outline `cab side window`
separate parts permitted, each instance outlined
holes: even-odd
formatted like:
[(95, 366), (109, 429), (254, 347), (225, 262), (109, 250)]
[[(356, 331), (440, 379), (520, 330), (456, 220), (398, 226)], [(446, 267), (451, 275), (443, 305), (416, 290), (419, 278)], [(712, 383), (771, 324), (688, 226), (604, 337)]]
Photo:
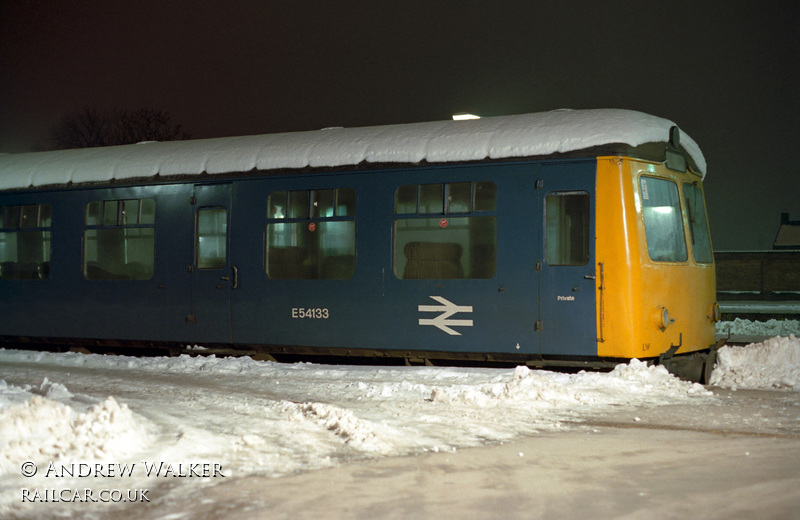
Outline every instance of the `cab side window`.
[(692, 184), (684, 184), (684, 197), (686, 204), (688, 219), (692, 245), (693, 256), (696, 262), (701, 263), (713, 263), (713, 258), (710, 237), (706, 214), (706, 210), (702, 191), (699, 186)]

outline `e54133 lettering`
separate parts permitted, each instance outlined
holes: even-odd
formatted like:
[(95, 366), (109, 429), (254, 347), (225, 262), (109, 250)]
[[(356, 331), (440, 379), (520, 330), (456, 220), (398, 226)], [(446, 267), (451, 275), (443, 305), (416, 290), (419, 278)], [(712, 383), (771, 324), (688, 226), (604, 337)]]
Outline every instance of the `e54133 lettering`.
[(291, 309), (291, 317), (294, 319), (308, 318), (313, 319), (327, 319), (331, 316), (328, 308), (310, 308), (296, 307)]

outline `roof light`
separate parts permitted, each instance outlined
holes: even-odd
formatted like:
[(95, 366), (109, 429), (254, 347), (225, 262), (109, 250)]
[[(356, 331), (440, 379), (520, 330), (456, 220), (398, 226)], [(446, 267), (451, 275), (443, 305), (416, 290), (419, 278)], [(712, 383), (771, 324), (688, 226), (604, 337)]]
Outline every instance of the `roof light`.
[(480, 116), (468, 113), (460, 113), (452, 115), (452, 119), (456, 121), (463, 120), (480, 119)]

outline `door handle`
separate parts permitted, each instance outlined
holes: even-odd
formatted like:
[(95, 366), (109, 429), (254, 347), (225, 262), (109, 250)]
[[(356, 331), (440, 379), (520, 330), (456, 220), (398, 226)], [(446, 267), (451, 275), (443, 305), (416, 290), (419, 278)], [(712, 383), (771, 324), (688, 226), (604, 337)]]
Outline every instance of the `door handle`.
[(238, 269), (236, 266), (232, 266), (233, 276), (233, 283), (232, 288), (233, 290), (237, 289), (238, 285)]
[(595, 280), (596, 278), (596, 276), (594, 275), (585, 275), (584, 278), (585, 279)]

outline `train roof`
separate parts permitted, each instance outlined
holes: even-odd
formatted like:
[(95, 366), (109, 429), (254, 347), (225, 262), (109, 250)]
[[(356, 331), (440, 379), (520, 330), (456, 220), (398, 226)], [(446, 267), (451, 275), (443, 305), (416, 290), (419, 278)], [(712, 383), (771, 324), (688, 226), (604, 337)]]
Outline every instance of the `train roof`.
[[(618, 145), (628, 150), (635, 150), (652, 143), (668, 143), (674, 122), (641, 112), (619, 109), (591, 109), (587, 110), (567, 110), (456, 121), (443, 121), (354, 128), (335, 128), (313, 131), (221, 138), (163, 142), (150, 142), (131, 145), (51, 151), (20, 154), (0, 154), (0, 189), (21, 189), (60, 185), (115, 182), (146, 178), (273, 170), (300, 170), (390, 163), (405, 164), (458, 162), (548, 156), (586, 151), (586, 155), (597, 155), (610, 150), (609, 145)], [(682, 134), (679, 147), (694, 171), (704, 176), (707, 164), (698, 146), (689, 136)]]

